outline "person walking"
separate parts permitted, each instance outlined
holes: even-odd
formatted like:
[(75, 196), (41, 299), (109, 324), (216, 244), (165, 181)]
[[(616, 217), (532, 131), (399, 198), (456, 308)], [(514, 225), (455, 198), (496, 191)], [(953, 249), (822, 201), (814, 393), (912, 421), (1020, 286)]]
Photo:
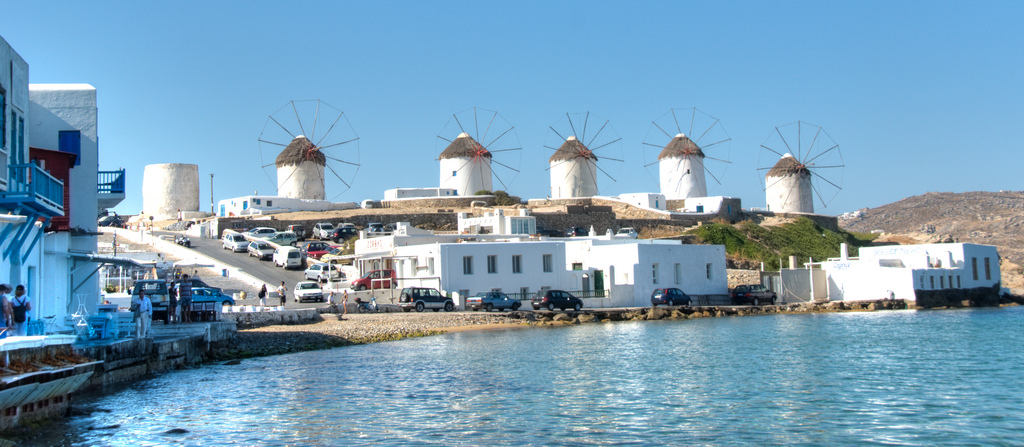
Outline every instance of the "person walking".
[(2, 320), (0, 320), (1, 332), (10, 328), (12, 328), (11, 315), (11, 304), (9, 294), (11, 290), (10, 286), (6, 284), (0, 284), (0, 310), (2, 310)]
[(343, 319), (346, 314), (347, 316), (347, 306), (349, 298), (348, 295), (348, 291), (344, 289), (343, 293), (342, 304), (343, 308), (342, 317)]
[(178, 285), (178, 296), (181, 307), (181, 321), (184, 323), (191, 323), (192, 291), (191, 280), (190, 282), (189, 277), (186, 273), (182, 278)]
[(176, 287), (171, 287), (168, 293), (168, 300), (167, 317), (164, 324), (170, 324), (177, 323), (178, 311), (178, 296), (177, 292)]
[(135, 318), (137, 338), (144, 338), (148, 337), (151, 323), (152, 311), (152, 301), (146, 296), (144, 291), (140, 290), (139, 295), (134, 297), (131, 308)]
[(286, 302), (286, 295), (287, 289), (283, 280), (280, 285), (277, 289), (278, 294), (279, 292), (281, 306), (282, 308), (285, 306)]
[(27, 335), (27, 327), (30, 320), (31, 301), (25, 293), (25, 289), (23, 285), (19, 285), (15, 287), (15, 295), (11, 302), (13, 314), (13, 319), (16, 335), (23, 336)]
[(266, 306), (266, 298), (268, 293), (266, 284), (263, 284), (259, 292), (258, 291), (259, 304), (261, 308)]

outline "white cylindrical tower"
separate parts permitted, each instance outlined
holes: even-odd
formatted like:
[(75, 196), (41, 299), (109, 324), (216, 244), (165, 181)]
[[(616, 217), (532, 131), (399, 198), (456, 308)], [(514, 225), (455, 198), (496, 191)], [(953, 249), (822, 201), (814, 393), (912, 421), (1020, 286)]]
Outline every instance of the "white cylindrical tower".
[(440, 169), (440, 187), (456, 189), (457, 195), (464, 196), (472, 195), (481, 190), (492, 191), (491, 153), (466, 133), (462, 133), (439, 155)]
[(301, 135), (293, 139), (289, 145), (277, 156), (275, 163), (277, 169), (278, 195), (284, 197), (311, 200), (325, 200), (324, 173), (326, 158), (322, 152), (308, 139)]
[(707, 197), (704, 161), (705, 155), (697, 145), (685, 135), (681, 133), (675, 136), (665, 147), (658, 156), (659, 165), (661, 193), (665, 195), (668, 200), (684, 199), (694, 197)]
[(143, 211), (157, 219), (161, 220), (177, 218), (179, 210), (185, 212), (199, 212), (199, 184), (198, 165), (192, 164), (168, 163), (170, 164), (155, 164), (145, 166), (143, 182)]
[(765, 179), (766, 191), (766, 201), (769, 211), (780, 212), (813, 213), (813, 191), (811, 181), (811, 172), (792, 155), (787, 153), (774, 166), (766, 175)]
[(597, 157), (579, 141), (574, 136), (570, 136), (549, 159), (551, 182), (551, 197), (556, 199), (584, 197), (592, 197), (598, 195), (597, 180)]

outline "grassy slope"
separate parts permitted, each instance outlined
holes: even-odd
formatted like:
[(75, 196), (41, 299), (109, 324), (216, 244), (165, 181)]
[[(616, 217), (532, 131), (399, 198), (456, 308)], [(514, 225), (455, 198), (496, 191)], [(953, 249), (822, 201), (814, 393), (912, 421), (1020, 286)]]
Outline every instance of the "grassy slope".
[(689, 232), (698, 237), (703, 243), (724, 245), (730, 258), (764, 263), (767, 269), (775, 270), (779, 268), (780, 259), (785, 259), (794, 254), (801, 265), (810, 258), (819, 261), (839, 256), (840, 243), (848, 243), (850, 256), (857, 256), (859, 247), (869, 245), (875, 235), (832, 231), (822, 228), (809, 219), (801, 218), (791, 223), (767, 227), (763, 227), (751, 222), (743, 222), (735, 226), (719, 223), (707, 224)]

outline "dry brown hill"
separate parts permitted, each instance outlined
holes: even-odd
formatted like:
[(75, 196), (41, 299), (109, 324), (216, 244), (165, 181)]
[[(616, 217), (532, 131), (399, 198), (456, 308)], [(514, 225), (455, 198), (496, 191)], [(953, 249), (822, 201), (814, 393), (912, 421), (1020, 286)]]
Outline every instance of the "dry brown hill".
[(849, 231), (865, 232), (882, 231), (888, 234), (884, 238), (903, 239), (908, 241), (933, 242), (949, 238), (959, 242), (967, 242), (997, 246), (1004, 260), (1016, 265), (1008, 264), (1004, 267), (1019, 269), (1024, 263), (1024, 191), (1001, 191), (997, 192), (929, 193), (911, 197), (879, 207), (861, 210), (865, 216), (857, 218), (840, 219), (840, 226)]

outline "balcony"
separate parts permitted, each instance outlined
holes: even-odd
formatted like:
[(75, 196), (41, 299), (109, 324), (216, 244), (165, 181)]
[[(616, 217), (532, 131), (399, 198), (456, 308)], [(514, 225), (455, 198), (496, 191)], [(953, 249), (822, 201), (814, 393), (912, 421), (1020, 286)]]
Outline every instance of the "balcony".
[(8, 166), (8, 191), (0, 191), (0, 208), (14, 209), (20, 207), (26, 207), (50, 217), (64, 215), (64, 183), (34, 164), (18, 164)]
[(100, 209), (108, 209), (114, 207), (124, 200), (125, 196), (125, 169), (114, 171), (98, 171), (97, 190), (98, 194), (97, 199), (97, 204)]

